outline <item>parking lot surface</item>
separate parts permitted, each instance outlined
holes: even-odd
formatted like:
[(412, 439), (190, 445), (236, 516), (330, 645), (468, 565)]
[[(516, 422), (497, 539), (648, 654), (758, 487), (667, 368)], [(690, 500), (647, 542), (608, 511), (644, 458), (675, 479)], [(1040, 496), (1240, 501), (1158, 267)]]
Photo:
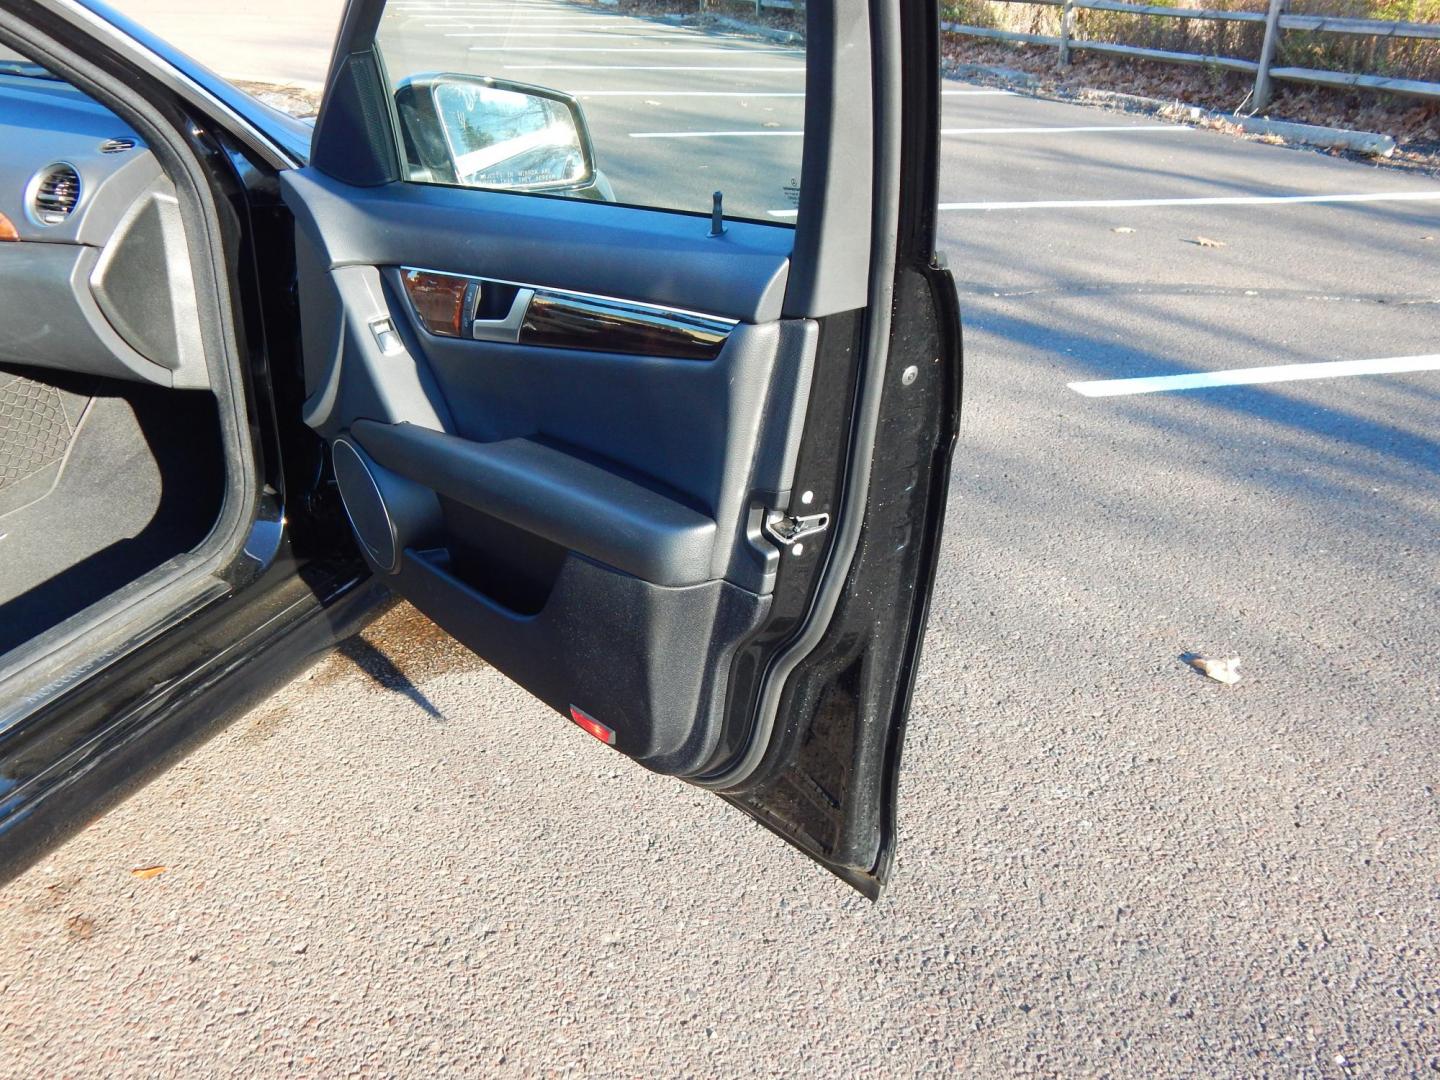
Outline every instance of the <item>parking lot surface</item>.
[[(0, 1029), (13, 1075), (403, 1075), (480, 1074), (911, 1075), (965, 1069), (988, 1075), (1417, 1075), (1440, 1069), (1440, 680), (1436, 674), (1440, 447), (1440, 179), (947, 80), (939, 236), (959, 283), (966, 325), (966, 409), (945, 546), (906, 751), (897, 877), (879, 904), (868, 904), (712, 797), (617, 759), (402, 607), (0, 893)], [(799, 98), (677, 96), (695, 90), (786, 93), (804, 59), (737, 35), (708, 35), (716, 51), (673, 57), (680, 71), (588, 70), (579, 91), (616, 190), (665, 181), (682, 201), (726, 185), (756, 216), (786, 209), (771, 179), (799, 144), (780, 135), (652, 135), (765, 129), (799, 114)], [(1241, 684), (1208, 682), (1180, 661), (1189, 652), (1241, 657)], [(585, 35), (613, 34), (640, 21), (558, 5)], [(572, 64), (577, 53), (525, 53), (527, 64)], [(477, 0), (461, 13), (478, 22), (505, 6)]]

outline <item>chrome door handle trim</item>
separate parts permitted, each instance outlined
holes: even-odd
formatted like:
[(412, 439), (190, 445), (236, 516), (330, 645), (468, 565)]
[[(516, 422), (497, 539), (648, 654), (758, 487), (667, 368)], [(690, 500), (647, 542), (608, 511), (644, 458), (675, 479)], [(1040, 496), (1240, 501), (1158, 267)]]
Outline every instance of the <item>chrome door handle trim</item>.
[(535, 289), (521, 288), (516, 292), (508, 312), (502, 319), (494, 320), (474, 319), (471, 324), (471, 335), (474, 340), (492, 342), (517, 343), (531, 302), (536, 294)]

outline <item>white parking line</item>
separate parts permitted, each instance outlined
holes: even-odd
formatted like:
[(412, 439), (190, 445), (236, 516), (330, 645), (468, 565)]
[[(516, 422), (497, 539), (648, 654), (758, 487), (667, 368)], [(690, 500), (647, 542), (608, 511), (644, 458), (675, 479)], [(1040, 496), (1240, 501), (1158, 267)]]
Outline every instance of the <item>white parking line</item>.
[(802, 130), (746, 130), (741, 131), (675, 132), (649, 132), (629, 133), (629, 137), (643, 139), (699, 138), (722, 137), (799, 137), (804, 135)]
[[(1114, 132), (1187, 132), (1194, 129), (1177, 125), (1163, 124), (1157, 125), (1046, 127), (985, 127), (941, 129), (939, 134), (943, 136), (1030, 134), (1056, 134)], [(730, 130), (725, 131), (667, 132), (651, 132), (629, 133), (632, 138), (682, 138), (804, 136), (801, 130)]]
[(596, 32), (645, 30), (674, 35), (708, 36), (680, 26), (660, 24), (646, 20), (612, 20), (578, 19), (569, 16), (527, 15), (515, 15), (511, 17), (451, 17), (426, 15), (422, 25), (428, 29), (458, 30), (470, 27), (487, 28), (499, 25), (508, 25), (550, 27), (564, 26)]
[(940, 129), (939, 134), (946, 136), (990, 135), (1036, 135), (1098, 133), (1193, 132), (1193, 128), (1175, 124), (1135, 124), (1131, 125), (1107, 125), (1052, 127), (985, 127)]
[(505, 70), (595, 71), (664, 71), (677, 72), (776, 73), (804, 75), (806, 69), (802, 66), (767, 67), (749, 66), (641, 65), (533, 64), (504, 64)]
[(559, 19), (603, 25), (627, 22), (649, 22), (656, 25), (653, 20), (645, 20), (622, 16), (600, 16), (586, 15), (567, 7), (531, 8), (523, 10), (514, 7), (504, 8), (491, 8), (401, 9), (408, 13), (439, 21), (455, 21), (472, 20), (484, 22), (491, 22), (503, 19)]
[(772, 91), (680, 91), (658, 90), (606, 90), (576, 90), (566, 91), (573, 96), (596, 97), (689, 97), (754, 98), (804, 98), (805, 91), (780, 92)]
[[(1220, 196), (1126, 199), (969, 202), (939, 203), (938, 209), (947, 211), (1052, 209), (1093, 207), (1104, 208), (1132, 208), (1187, 205), (1204, 206), (1353, 203), (1403, 201), (1440, 201), (1440, 191), (1353, 194), (1265, 196)], [(771, 211), (773, 216), (793, 216), (793, 211)]]
[(575, 10), (568, 5), (548, 4), (520, 5), (478, 5), (424, 4), (413, 4), (391, 3), (388, 9), (412, 13), (454, 13), (453, 17), (465, 17), (470, 14), (492, 13), (531, 14), (542, 12), (552, 12), (574, 16)]
[[(390, 3), (389, 8), (407, 13), (433, 14), (437, 17), (461, 18), (474, 16), (495, 17), (502, 15), (527, 16), (551, 13), (568, 17), (582, 17), (573, 6), (562, 4), (458, 5)], [(609, 15), (605, 16), (584, 16), (599, 21), (605, 18), (617, 20), (630, 17)]]
[[(559, 33), (554, 29), (533, 29), (535, 23), (521, 22), (502, 26), (484, 27), (486, 33), (502, 33), (507, 37), (549, 37), (554, 40), (564, 36), (571, 40), (587, 39), (603, 42), (626, 42), (643, 36), (674, 43), (675, 35), (667, 30), (643, 30), (638, 27), (625, 27), (617, 26), (612, 30), (578, 30), (565, 26), (559, 27)], [(465, 26), (445, 26), (426, 26), (425, 30), (465, 30)]]
[[(568, 46), (553, 48), (546, 46), (491, 46), (475, 45), (470, 47), (471, 51), (539, 52), (546, 53), (624, 53), (628, 54), (659, 53), (670, 55), (710, 54), (737, 55), (797, 55), (795, 50), (781, 49), (739, 49), (708, 46), (698, 47), (637, 47), (617, 48), (580, 46)], [(471, 38), (489, 36), (484, 34), (467, 34), (447, 34), (449, 38)]]
[[(507, 28), (497, 28), (485, 34), (464, 35), (470, 37), (488, 37), (502, 39), (507, 42), (518, 39), (573, 40), (602, 40), (609, 41), (632, 40), (652, 40), (665, 37), (665, 35), (653, 34), (598, 33), (585, 31), (555, 33), (551, 32), (514, 31)], [(445, 35), (450, 37), (463, 35)]]
[(1360, 375), (1373, 375), (1435, 370), (1440, 370), (1440, 354), (1419, 355), (1362, 360), (1306, 363), (1184, 374), (1068, 383), (1069, 388), (1087, 397), (1103, 397), (1218, 387), (1320, 379)]
[(513, 18), (462, 19), (435, 21), (435, 16), (425, 27), (431, 29), (456, 30), (473, 27), (485, 29), (510, 25), (530, 27), (567, 28), (590, 28), (597, 32), (612, 30), (627, 30), (650, 29), (658, 33), (672, 34), (683, 33), (683, 28), (675, 27), (666, 28), (642, 21), (623, 24), (582, 19), (546, 17), (537, 18), (517, 16)]

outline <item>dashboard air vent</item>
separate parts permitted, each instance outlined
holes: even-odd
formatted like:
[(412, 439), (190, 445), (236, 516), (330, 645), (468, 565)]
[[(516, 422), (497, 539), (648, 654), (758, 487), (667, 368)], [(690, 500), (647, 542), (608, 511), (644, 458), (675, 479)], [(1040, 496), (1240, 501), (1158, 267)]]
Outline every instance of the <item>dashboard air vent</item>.
[(46, 167), (32, 182), (31, 209), (37, 221), (47, 226), (63, 222), (75, 209), (81, 194), (80, 179), (74, 168), (67, 164), (61, 163)]
[(125, 137), (118, 137), (105, 140), (99, 145), (100, 152), (108, 154), (127, 151), (136, 147), (136, 140)]

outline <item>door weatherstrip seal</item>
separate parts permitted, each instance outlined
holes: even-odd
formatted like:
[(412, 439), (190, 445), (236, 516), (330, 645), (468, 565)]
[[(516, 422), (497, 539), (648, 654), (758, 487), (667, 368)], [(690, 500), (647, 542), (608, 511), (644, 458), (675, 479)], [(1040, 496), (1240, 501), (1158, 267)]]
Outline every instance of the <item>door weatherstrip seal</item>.
[(859, 544), (868, 500), (870, 465), (874, 452), (887, 370), (899, 230), (899, 165), (901, 154), (899, 88), (903, 77), (898, 52), (900, 33), (897, 5), (882, 2), (872, 8), (878, 23), (874, 126), (877, 154), (873, 211), (872, 256), (865, 335), (865, 359), (837, 521), (837, 531), (803, 628), (787, 647), (773, 658), (763, 677), (756, 719), (747, 747), (739, 759), (722, 771), (687, 779), (696, 786), (722, 791), (739, 786), (755, 773), (767, 752), (788, 677), (821, 642), (840, 600)]

